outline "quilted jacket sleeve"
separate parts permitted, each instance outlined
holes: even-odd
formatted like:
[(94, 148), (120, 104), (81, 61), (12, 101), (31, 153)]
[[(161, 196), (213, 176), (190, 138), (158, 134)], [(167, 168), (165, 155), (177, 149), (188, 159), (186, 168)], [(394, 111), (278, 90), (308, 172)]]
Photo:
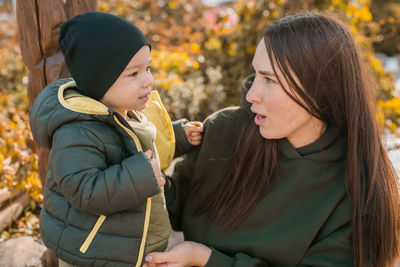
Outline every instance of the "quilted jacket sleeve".
[(53, 137), (53, 146), (51, 154), (51, 168), (61, 193), (64, 195), (74, 208), (92, 214), (99, 214), (106, 215), (125, 210), (130, 210), (150, 197), (158, 193), (159, 189), (151, 165), (146, 156), (143, 152), (139, 152), (125, 159), (118, 164), (108, 166), (105, 157), (106, 150), (102, 142), (90, 128), (86, 127), (74, 127), (67, 124), (58, 129)]

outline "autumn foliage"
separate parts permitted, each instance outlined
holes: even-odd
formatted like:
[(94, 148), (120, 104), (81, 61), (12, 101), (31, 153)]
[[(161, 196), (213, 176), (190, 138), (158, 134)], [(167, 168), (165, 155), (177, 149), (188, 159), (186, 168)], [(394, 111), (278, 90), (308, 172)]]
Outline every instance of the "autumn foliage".
[[(292, 14), (299, 10), (314, 10), (335, 14), (347, 23), (363, 51), (364, 60), (371, 73), (371, 81), (377, 101), (377, 117), (380, 123), (395, 132), (400, 124), (400, 99), (394, 96), (393, 77), (384, 71), (381, 62), (375, 57), (374, 44), (383, 38), (380, 34), (389, 20), (394, 24), (399, 21), (391, 17), (376, 21), (371, 13), (369, 0), (309, 0), (305, 1), (283, 0), (245, 1), (241, 0), (215, 8), (206, 7), (197, 0), (143, 0), (139, 1), (111, 0), (105, 1), (101, 0), (98, 5), (100, 11), (112, 13), (128, 19), (144, 31), (152, 45), (152, 70), (155, 80), (155, 89), (159, 90), (172, 118), (186, 118), (201, 120), (214, 111), (225, 106), (239, 104), (241, 80), (252, 72), (251, 61), (257, 44), (265, 27), (286, 14)], [(22, 232), (17, 230), (24, 226), (31, 216), (37, 216), (38, 210), (36, 204), (42, 204), (41, 184), (38, 175), (37, 152), (30, 133), (28, 119), (28, 106), (26, 93), (27, 71), (20, 54), (15, 21), (1, 21), (0, 27), (0, 187), (25, 189), (32, 198), (32, 203), (21, 220), (9, 228), (2, 238)], [(25, 230), (26, 234), (37, 234), (37, 222), (30, 232)]]

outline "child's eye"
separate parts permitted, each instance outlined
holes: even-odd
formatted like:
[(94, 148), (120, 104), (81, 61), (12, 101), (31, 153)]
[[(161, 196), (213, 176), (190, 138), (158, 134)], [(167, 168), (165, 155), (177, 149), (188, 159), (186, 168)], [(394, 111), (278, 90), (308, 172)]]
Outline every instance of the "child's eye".
[(135, 77), (137, 74), (137, 72), (132, 72), (134, 73), (130, 74), (130, 76)]

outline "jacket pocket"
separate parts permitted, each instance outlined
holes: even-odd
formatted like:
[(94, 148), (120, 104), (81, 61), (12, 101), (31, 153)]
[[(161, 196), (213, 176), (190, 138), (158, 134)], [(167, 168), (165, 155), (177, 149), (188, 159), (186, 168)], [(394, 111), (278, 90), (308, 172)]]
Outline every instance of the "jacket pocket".
[(87, 250), (92, 242), (99, 229), (104, 222), (106, 218), (106, 216), (102, 215), (100, 215), (91, 231), (86, 239), (80, 248), (79, 251), (84, 254)]

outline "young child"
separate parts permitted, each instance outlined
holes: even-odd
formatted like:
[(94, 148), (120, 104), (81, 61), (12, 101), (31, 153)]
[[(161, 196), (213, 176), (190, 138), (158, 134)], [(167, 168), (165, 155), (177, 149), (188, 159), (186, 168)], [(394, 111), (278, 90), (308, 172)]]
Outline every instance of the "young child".
[[(188, 152), (192, 145), (198, 145), (201, 141), (202, 125), (193, 122), (184, 124), (183, 119), (172, 124), (157, 95), (152, 91), (153, 79), (150, 69), (150, 45), (141, 31), (129, 22), (113, 15), (97, 12), (91, 12), (76, 16), (61, 26), (59, 43), (65, 57), (65, 61), (73, 79), (61, 79), (47, 86), (37, 98), (30, 112), (30, 123), (33, 136), (41, 146), (51, 148), (46, 186), (44, 188), (44, 202), (41, 214), (41, 235), (44, 242), (60, 259), (60, 266), (142, 266), (144, 253), (165, 250), (171, 230), (162, 187), (165, 183), (160, 167), (166, 168), (170, 158)], [(147, 101), (151, 107), (146, 108)]]

